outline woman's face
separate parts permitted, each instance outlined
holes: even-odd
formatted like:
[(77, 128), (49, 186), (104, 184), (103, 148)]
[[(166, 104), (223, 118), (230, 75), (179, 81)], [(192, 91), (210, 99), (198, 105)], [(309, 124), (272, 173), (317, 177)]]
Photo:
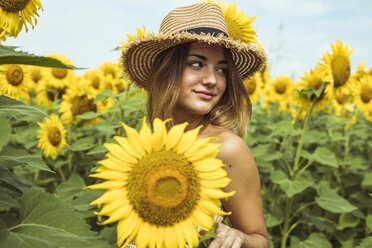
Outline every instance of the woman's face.
[(189, 50), (181, 81), (181, 87), (175, 111), (179, 114), (192, 115), (203, 115), (208, 114), (221, 98), (226, 88), (226, 82), (228, 66), (227, 61), (225, 57), (223, 47), (216, 45), (207, 45), (209, 44), (198, 42), (200, 43), (192, 43)]

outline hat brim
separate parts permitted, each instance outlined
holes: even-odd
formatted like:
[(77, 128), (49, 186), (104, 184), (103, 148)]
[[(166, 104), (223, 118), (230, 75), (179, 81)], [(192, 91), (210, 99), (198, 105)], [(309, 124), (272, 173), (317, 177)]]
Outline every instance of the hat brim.
[(186, 32), (172, 34), (174, 35), (164, 34), (153, 34), (145, 36), (130, 42), (127, 45), (123, 50), (121, 58), (124, 74), (128, 79), (141, 88), (146, 88), (150, 72), (156, 58), (160, 53), (171, 47), (186, 43), (199, 41), (211, 44), (219, 44), (229, 49), (238, 71), (243, 81), (244, 80), (250, 77), (256, 72), (261, 70), (266, 65), (267, 57), (263, 49), (260, 49), (256, 46), (227, 38), (222, 35), (216, 36), (209, 34), (200, 35)]

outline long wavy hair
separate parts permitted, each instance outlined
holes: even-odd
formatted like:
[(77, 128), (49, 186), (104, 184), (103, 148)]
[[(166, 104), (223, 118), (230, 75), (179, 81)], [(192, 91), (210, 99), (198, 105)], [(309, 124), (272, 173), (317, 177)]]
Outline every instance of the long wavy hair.
[[(169, 48), (160, 54), (156, 59), (151, 71), (146, 90), (148, 91), (147, 112), (150, 123), (152, 123), (155, 118), (159, 118), (163, 120), (170, 118), (172, 120), (167, 123), (168, 127), (174, 126), (173, 117), (173, 110), (177, 102), (181, 86), (181, 82), (183, 70), (186, 64), (188, 54), (191, 42)], [(244, 135), (251, 116), (252, 107), (251, 102), (236, 67), (229, 49), (224, 49), (225, 56), (227, 60), (228, 64), (227, 82), (226, 89), (220, 100), (206, 116), (209, 122), (217, 126), (226, 128), (234, 131), (240, 136)]]

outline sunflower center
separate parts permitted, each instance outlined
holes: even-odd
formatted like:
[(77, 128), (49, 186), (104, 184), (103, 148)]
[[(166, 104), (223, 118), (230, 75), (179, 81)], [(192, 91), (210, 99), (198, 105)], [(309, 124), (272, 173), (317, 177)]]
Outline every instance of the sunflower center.
[(276, 93), (280, 94), (284, 94), (287, 88), (287, 83), (284, 81), (278, 81), (275, 85), (275, 89)]
[[(309, 86), (316, 90), (319, 90), (321, 87), (323, 83), (323, 82), (322, 78), (318, 77), (314, 77), (309, 80)], [(323, 99), (325, 93), (325, 89), (324, 89), (321, 94), (319, 98), (319, 100)], [(310, 100), (313, 101), (316, 97), (315, 93), (310, 96)]]
[(237, 25), (235, 21), (234, 21), (229, 18), (225, 18), (228, 32), (229, 37), (235, 40), (243, 40), (244, 34), (244, 33), (239, 26), (240, 25)]
[(360, 96), (361, 96), (361, 100), (365, 103), (369, 103), (372, 98), (372, 88), (368, 87), (364, 87)]
[(54, 77), (58, 79), (62, 79), (66, 77), (67, 73), (67, 69), (56, 68), (52, 68), (51, 70)]
[(255, 92), (257, 84), (256, 85), (256, 80), (254, 79), (250, 79), (246, 81), (246, 88), (249, 95), (253, 94)]
[(83, 95), (83, 96), (76, 97), (72, 102), (71, 111), (73, 115), (74, 116), (75, 116), (88, 112), (92, 111), (93, 112), (97, 112), (97, 107), (95, 103), (94, 105), (94, 99), (88, 99), (87, 96)]
[(100, 78), (98, 77), (94, 77), (91, 82), (93, 82), (91, 84), (93, 88), (97, 89), (98, 91), (100, 84)]
[(333, 74), (334, 82), (334, 87), (337, 88), (342, 86), (346, 83), (350, 76), (350, 63), (348, 59), (344, 56), (337, 56), (333, 61), (331, 65)]
[(48, 132), (48, 139), (50, 143), (54, 146), (58, 146), (60, 143), (62, 139), (62, 136), (60, 130), (56, 127), (52, 127)]
[(9, 67), (6, 72), (6, 76), (8, 83), (14, 86), (17, 86), (21, 84), (23, 80), (23, 75), (24, 77), (23, 71), (21, 67), (17, 65), (13, 65)]
[(30, 0), (0, 0), (0, 7), (7, 12), (17, 13), (25, 9), (28, 4), (29, 4)]
[(160, 226), (169, 226), (182, 221), (187, 218), (191, 214), (199, 200), (200, 180), (196, 172), (191, 164), (184, 155), (179, 154), (171, 150), (167, 151), (162, 150), (148, 154), (138, 161), (138, 163), (132, 170), (129, 175), (127, 187), (128, 191), (128, 198), (137, 214), (146, 222)]

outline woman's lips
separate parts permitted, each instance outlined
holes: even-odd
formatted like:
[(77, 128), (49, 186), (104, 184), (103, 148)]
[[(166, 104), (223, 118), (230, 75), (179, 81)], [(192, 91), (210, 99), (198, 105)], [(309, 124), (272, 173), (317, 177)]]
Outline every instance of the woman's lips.
[(213, 94), (202, 92), (195, 92), (196, 94), (197, 95), (202, 98), (205, 99), (209, 100), (213, 98), (214, 96)]

